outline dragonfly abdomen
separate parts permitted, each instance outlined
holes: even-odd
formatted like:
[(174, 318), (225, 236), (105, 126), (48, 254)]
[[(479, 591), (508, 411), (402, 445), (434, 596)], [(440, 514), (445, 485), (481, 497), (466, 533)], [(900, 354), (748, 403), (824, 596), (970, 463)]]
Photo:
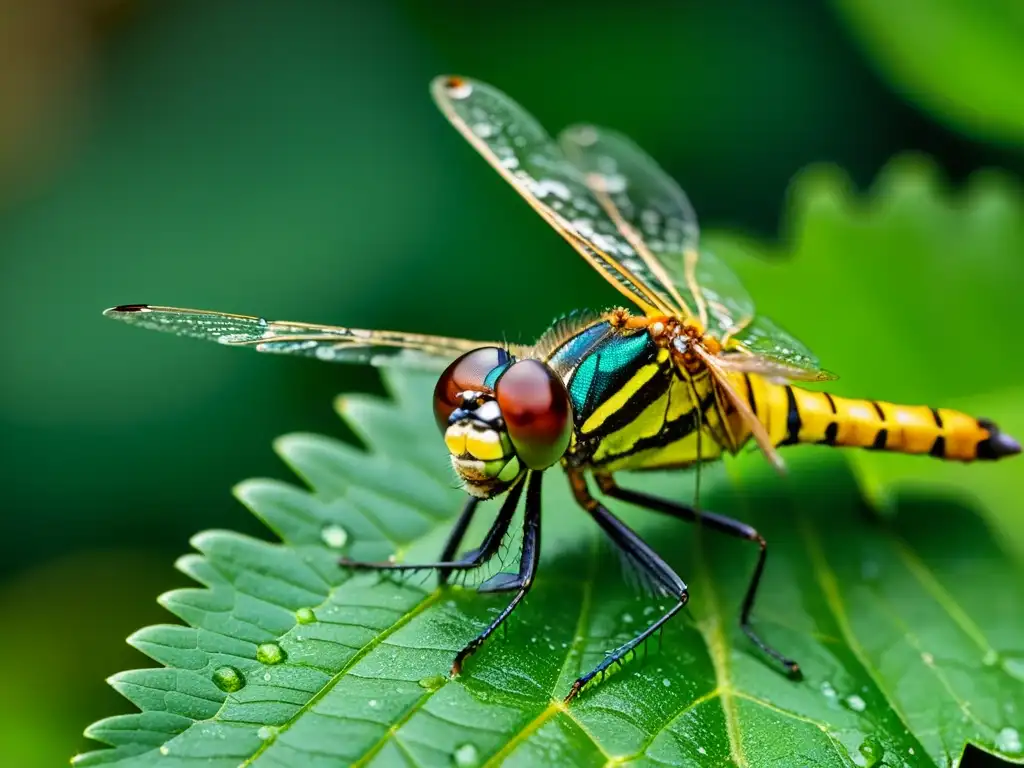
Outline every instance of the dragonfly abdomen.
[(927, 454), (940, 459), (967, 461), (996, 459), (1021, 452), (1020, 445), (990, 422), (952, 409), (900, 404), (864, 399), (852, 399), (804, 389), (791, 385), (775, 384), (754, 376), (744, 376), (743, 383), (748, 399), (776, 445), (813, 444), (866, 448), (912, 454)]

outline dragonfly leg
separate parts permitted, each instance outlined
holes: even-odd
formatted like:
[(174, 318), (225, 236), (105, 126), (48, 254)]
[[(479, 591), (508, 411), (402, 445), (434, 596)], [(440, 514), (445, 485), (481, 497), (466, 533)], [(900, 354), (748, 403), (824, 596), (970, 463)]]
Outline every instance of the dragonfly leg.
[(462, 538), (476, 508), (475, 499), (467, 503), (450, 536), (440, 561), (428, 563), (413, 564), (386, 562), (364, 562), (341, 558), (338, 563), (343, 567), (359, 570), (394, 571), (440, 570), (443, 584), (451, 571), (461, 571), (470, 570), (480, 567), (496, 554), (509, 528), (525, 483), (519, 482), (510, 489), (498, 514), (479, 547), (468, 552), (458, 559), (444, 559), (452, 557)]
[(765, 540), (756, 529), (738, 520), (706, 511), (698, 511), (687, 505), (640, 492), (621, 488), (610, 475), (596, 475), (596, 479), (602, 492), (614, 498), (686, 521), (706, 526), (715, 531), (756, 543), (759, 548), (758, 559), (742, 604), (739, 623), (742, 630), (752, 642), (766, 654), (780, 663), (790, 676), (800, 677), (800, 668), (797, 663), (782, 654), (760, 638), (751, 625), (750, 617), (766, 561), (767, 545)]
[(541, 502), (541, 487), (542, 471), (531, 471), (526, 495), (520, 563), (518, 574), (498, 573), (478, 588), (480, 592), (498, 592), (515, 591), (515, 595), (507, 606), (491, 623), (487, 628), (465, 646), (456, 656), (450, 673), (454, 676), (459, 674), (465, 662), (510, 615), (525, 597), (532, 585), (539, 561), (541, 540), (540, 518)]
[[(467, 500), (460, 515), (450, 533), (439, 557), (440, 562), (450, 561), (454, 558), (478, 507), (480, 499), (471, 495)], [(448, 568), (439, 568), (438, 573), (439, 585), (445, 585), (448, 581), (452, 570)]]
[(607, 654), (603, 661), (592, 670), (575, 681), (565, 699), (566, 704), (573, 699), (582, 689), (596, 677), (603, 676), (610, 667), (623, 661), (625, 657), (661, 628), (687, 604), (689, 592), (686, 585), (670, 566), (633, 531), (592, 496), (581, 473), (570, 472), (569, 477), (576, 500), (600, 526), (618, 548), (623, 550), (634, 564), (649, 575), (660, 591), (675, 598), (676, 602), (659, 618), (634, 638)]

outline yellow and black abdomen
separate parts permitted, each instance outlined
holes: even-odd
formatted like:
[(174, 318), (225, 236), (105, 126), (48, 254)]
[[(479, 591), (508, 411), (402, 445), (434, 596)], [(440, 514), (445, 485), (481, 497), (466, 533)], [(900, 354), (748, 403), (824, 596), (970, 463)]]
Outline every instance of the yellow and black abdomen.
[(776, 445), (809, 444), (848, 446), (913, 454), (928, 454), (936, 458), (964, 461), (994, 459), (1021, 452), (1020, 445), (990, 422), (951, 409), (902, 405), (866, 399), (852, 399), (804, 389), (791, 385), (773, 383), (754, 375), (734, 376), (733, 381), (764, 425)]

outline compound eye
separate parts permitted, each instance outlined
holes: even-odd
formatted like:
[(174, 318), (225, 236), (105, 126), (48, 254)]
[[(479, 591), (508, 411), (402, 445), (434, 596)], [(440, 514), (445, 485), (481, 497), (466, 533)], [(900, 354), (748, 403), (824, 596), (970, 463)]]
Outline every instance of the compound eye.
[(439, 378), (434, 391), (433, 405), (436, 423), (443, 434), (447, 428), (450, 415), (460, 403), (459, 393), (467, 391), (490, 391), (490, 387), (485, 386), (485, 379), (492, 370), (509, 362), (509, 356), (506, 350), (496, 347), (483, 347), (464, 354), (451, 363)]
[(569, 395), (562, 381), (547, 365), (535, 360), (521, 360), (511, 365), (499, 378), (495, 386), (495, 395), (511, 441), (522, 464), (531, 469), (545, 469), (558, 461), (568, 448), (572, 431), (572, 411)]

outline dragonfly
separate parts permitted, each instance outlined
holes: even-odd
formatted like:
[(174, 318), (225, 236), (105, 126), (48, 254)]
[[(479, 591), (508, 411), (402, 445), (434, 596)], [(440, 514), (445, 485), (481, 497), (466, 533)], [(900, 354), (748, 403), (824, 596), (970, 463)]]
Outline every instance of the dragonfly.
[[(690, 589), (664, 558), (606, 506), (603, 497), (629, 503), (751, 543), (758, 552), (739, 615), (739, 626), (754, 645), (791, 677), (800, 678), (799, 665), (759, 637), (751, 618), (767, 555), (766, 539), (751, 525), (687, 503), (621, 487), (614, 476), (621, 471), (695, 467), (753, 445), (780, 471), (785, 467), (778, 448), (799, 444), (858, 447), (966, 462), (998, 459), (1020, 453), (1021, 445), (991, 422), (950, 409), (841, 397), (800, 385), (833, 379), (807, 347), (761, 313), (728, 264), (700, 245), (697, 218), (685, 193), (655, 161), (624, 135), (592, 125), (575, 125), (553, 139), (527, 111), (498, 89), (467, 77), (441, 76), (432, 81), (431, 94), (444, 115), (468, 142), (584, 260), (622, 294), (629, 304), (600, 312), (580, 311), (564, 316), (530, 346), (401, 332), (359, 329), (153, 305), (123, 305), (105, 311), (107, 316), (143, 327), (271, 353), (311, 356), (327, 361), (439, 370), (432, 410), (467, 500), (436, 563), (339, 561), (345, 569), (381, 571), (437, 571), (442, 587), (455, 574), (479, 570), (499, 552), (525, 491), (518, 571), (497, 573), (479, 584), (480, 593), (511, 593), (507, 607), (453, 658), (453, 677), (526, 597), (535, 579), (541, 548), (541, 482), (547, 469), (562, 468), (580, 507), (603, 531), (652, 594), (672, 604), (641, 631), (572, 683), (566, 702), (633, 656), (636, 649), (687, 606)], [(459, 554), (468, 528), (482, 501), (505, 495), (479, 546)]]

